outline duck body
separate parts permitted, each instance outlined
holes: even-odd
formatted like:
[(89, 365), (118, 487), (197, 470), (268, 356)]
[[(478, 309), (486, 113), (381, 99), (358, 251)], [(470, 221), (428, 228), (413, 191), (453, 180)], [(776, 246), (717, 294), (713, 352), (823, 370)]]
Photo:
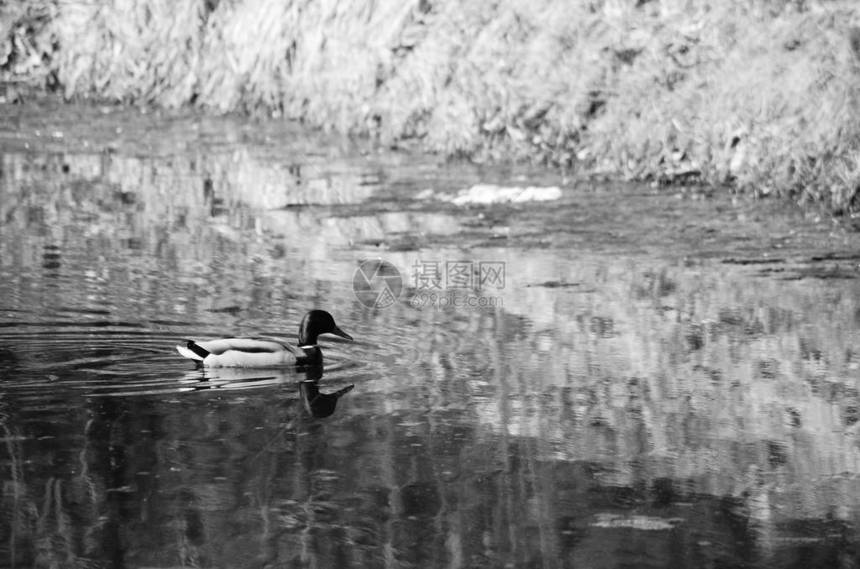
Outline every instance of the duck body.
[(271, 338), (227, 338), (203, 341), (187, 340), (185, 345), (177, 345), (176, 349), (182, 356), (192, 360), (205, 367), (276, 368), (294, 366), (322, 365), (322, 352), (317, 344), (318, 336), (327, 333), (332, 334), (351, 340), (351, 336), (339, 329), (330, 313), (320, 310), (312, 310), (305, 315), (299, 327), (299, 347)]
[(177, 345), (176, 349), (183, 356), (201, 363), (204, 367), (284, 367), (298, 364), (306, 358), (306, 354), (301, 348), (269, 338), (226, 338), (206, 341), (189, 340), (185, 346)]

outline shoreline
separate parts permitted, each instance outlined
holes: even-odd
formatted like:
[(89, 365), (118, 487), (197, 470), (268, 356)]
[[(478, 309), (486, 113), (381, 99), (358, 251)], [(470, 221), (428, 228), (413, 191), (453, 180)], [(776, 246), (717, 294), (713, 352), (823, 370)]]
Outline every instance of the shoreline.
[(15, 103), (53, 92), (70, 101), (89, 101), (173, 108), (190, 107), (212, 113), (243, 113), (294, 121), (325, 131), (366, 138), (383, 147), (402, 146), (478, 162), (523, 162), (562, 170), (581, 176), (672, 185), (694, 183), (757, 195), (773, 195), (807, 205), (821, 206), (836, 216), (860, 210), (860, 47), (860, 9), (845, 1), (751, 1), (742, 6), (712, 6), (704, 0), (694, 0), (678, 11), (666, 2), (629, 3), (611, 0), (573, 7), (556, 0), (536, 4), (515, 0), (499, 2), (494, 11), (447, 2), (377, 2), (372, 8), (348, 5), (320, 7), (312, 2), (233, 4), (196, 0), (157, 5), (142, 1), (101, 5), (42, 0), (0, 8), (0, 83), (0, 102)]

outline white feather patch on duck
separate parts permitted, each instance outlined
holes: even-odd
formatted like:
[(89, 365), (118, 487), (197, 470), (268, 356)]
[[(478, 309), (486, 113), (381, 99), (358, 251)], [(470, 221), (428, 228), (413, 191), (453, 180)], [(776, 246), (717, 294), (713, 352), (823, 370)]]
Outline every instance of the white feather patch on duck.
[(184, 357), (198, 361), (207, 367), (281, 367), (295, 365), (299, 358), (306, 356), (302, 349), (271, 339), (253, 338), (227, 338), (205, 341), (189, 341), (186, 346), (177, 345), (176, 349)]

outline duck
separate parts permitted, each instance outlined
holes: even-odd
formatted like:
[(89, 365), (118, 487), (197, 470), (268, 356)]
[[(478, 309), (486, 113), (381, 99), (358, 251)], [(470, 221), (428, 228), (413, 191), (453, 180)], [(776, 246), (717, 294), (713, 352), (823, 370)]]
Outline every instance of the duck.
[(227, 338), (201, 341), (193, 340), (186, 340), (184, 345), (177, 345), (176, 350), (184, 357), (196, 362), (198, 366), (211, 367), (276, 368), (294, 366), (322, 366), (322, 352), (318, 344), (318, 337), (323, 334), (331, 334), (352, 341), (352, 337), (337, 326), (332, 315), (324, 310), (313, 309), (306, 314), (299, 325), (298, 347), (273, 338)]

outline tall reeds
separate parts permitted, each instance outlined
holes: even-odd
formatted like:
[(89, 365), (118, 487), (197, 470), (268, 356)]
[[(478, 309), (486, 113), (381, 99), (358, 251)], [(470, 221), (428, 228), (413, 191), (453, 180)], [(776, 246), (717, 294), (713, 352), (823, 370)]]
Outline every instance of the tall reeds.
[(22, 0), (21, 2), (0, 2), (0, 104), (24, 101), (35, 92), (56, 86), (56, 79), (51, 62), (57, 47), (50, 24), (56, 16), (56, 5), (52, 2)]

